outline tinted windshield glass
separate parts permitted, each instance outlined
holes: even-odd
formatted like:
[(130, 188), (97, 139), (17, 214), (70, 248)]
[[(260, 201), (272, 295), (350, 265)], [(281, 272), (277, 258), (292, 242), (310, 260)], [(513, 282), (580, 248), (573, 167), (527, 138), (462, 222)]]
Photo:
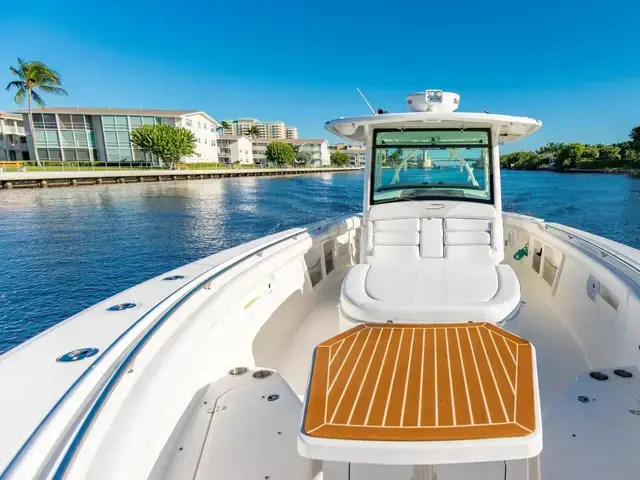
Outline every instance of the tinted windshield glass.
[(373, 203), (407, 200), (450, 199), (491, 202), (491, 170), (489, 136), (489, 130), (430, 130), (380, 131), (375, 132), (375, 143), (373, 177)]

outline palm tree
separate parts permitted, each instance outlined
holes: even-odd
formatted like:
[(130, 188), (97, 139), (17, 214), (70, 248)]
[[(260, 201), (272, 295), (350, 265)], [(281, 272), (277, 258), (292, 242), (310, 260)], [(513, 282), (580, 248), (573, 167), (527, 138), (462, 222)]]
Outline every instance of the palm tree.
[(217, 129), (216, 127), (216, 133), (219, 135), (224, 135), (224, 131), (230, 128), (231, 128), (231, 124), (225, 120), (223, 120), (218, 127)]
[(19, 78), (7, 84), (6, 90), (9, 91), (13, 88), (18, 89), (14, 99), (16, 103), (21, 105), (24, 101), (25, 95), (28, 100), (28, 110), (29, 126), (31, 134), (36, 163), (40, 165), (39, 159), (34, 137), (34, 128), (32, 110), (32, 100), (42, 108), (46, 105), (44, 100), (38, 92), (45, 93), (50, 93), (60, 95), (67, 95), (67, 93), (61, 86), (60, 77), (58, 73), (41, 62), (35, 61), (25, 61), (17, 57), (19, 68), (9, 67), (10, 72)]
[(256, 137), (259, 135), (259, 131), (257, 127), (258, 126), (252, 125), (248, 130), (248, 136), (252, 137)]

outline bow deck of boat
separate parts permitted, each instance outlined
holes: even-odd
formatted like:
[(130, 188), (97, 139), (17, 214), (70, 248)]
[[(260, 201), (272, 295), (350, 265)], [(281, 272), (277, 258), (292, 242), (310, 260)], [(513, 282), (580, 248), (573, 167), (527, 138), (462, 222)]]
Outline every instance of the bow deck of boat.
[(529, 342), (487, 323), (477, 324), (425, 325), (362, 325), (319, 344), (315, 354), (304, 429), (309, 436), (361, 440), (454, 440), (525, 436), (531, 434), (535, 428), (533, 348)]

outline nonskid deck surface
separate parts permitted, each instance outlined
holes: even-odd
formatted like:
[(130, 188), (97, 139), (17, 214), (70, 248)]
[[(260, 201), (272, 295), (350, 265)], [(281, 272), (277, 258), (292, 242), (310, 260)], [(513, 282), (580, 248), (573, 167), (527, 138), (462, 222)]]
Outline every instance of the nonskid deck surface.
[(533, 351), (529, 342), (487, 323), (426, 325), (374, 324), (361, 325), (321, 343), (316, 350), (305, 419), (304, 430), (308, 436), (361, 440), (410, 440), (415, 441), (476, 439), (525, 436), (531, 434), (535, 428)]
[(289, 343), (289, 348), (283, 354), (278, 364), (274, 366), (299, 396), (303, 397), (305, 392), (314, 349), (321, 342), (333, 336), (338, 334), (338, 305), (342, 281), (340, 277), (330, 285), (327, 285), (313, 308), (301, 323), (299, 328)]
[[(525, 302), (517, 318), (505, 325), (507, 330), (531, 342), (535, 346), (543, 423), (551, 404), (563, 402), (565, 391), (579, 376), (591, 369), (580, 347), (570, 330), (566, 327), (553, 305), (541, 299), (536, 290), (523, 283), (523, 298)], [(287, 350), (282, 353), (277, 368), (302, 400), (305, 393), (314, 348), (327, 339), (338, 334), (338, 305), (341, 281), (337, 281), (318, 296), (314, 307), (300, 324), (298, 330), (292, 337)], [(448, 480), (474, 478), (479, 480), (503, 478), (505, 465), (503, 461), (464, 464), (438, 465), (436, 469), (438, 476)], [(548, 448), (543, 448), (541, 455), (542, 464), (560, 462), (567, 472), (572, 471), (572, 461), (562, 459), (562, 454), (556, 455)], [(508, 461), (508, 478), (526, 478), (525, 464), (520, 461)], [(571, 438), (571, 432), (566, 433)], [(545, 444), (550, 444), (547, 438)]]
[[(560, 397), (565, 389), (577, 377), (590, 369), (582, 351), (571, 333), (552, 306), (538, 298), (535, 293), (524, 286), (523, 297), (525, 303), (517, 318), (507, 324), (506, 329), (532, 343), (535, 347), (542, 412), (546, 411), (554, 400)], [(327, 339), (338, 334), (338, 305), (341, 282), (338, 281), (328, 287), (317, 301), (315, 306), (301, 323), (299, 328), (277, 365), (274, 365), (299, 396), (304, 395), (307, 383), (314, 348)]]
[(563, 322), (557, 312), (547, 303), (537, 298), (535, 294), (525, 289), (523, 293), (524, 304), (517, 318), (505, 325), (507, 330), (531, 342), (536, 350), (536, 359), (543, 417), (553, 402), (561, 398), (566, 388), (579, 376), (591, 368), (587, 361), (581, 348), (571, 332)]

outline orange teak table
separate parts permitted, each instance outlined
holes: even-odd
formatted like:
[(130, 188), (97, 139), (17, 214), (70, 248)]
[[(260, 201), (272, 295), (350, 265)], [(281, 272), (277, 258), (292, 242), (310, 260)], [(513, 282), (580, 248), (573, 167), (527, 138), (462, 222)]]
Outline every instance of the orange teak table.
[(542, 435), (534, 347), (528, 342), (487, 322), (460, 324), (364, 324), (325, 341), (315, 349), (298, 449), (304, 456), (328, 460), (379, 463), (425, 464), (499, 460), (534, 457), (541, 451)]

